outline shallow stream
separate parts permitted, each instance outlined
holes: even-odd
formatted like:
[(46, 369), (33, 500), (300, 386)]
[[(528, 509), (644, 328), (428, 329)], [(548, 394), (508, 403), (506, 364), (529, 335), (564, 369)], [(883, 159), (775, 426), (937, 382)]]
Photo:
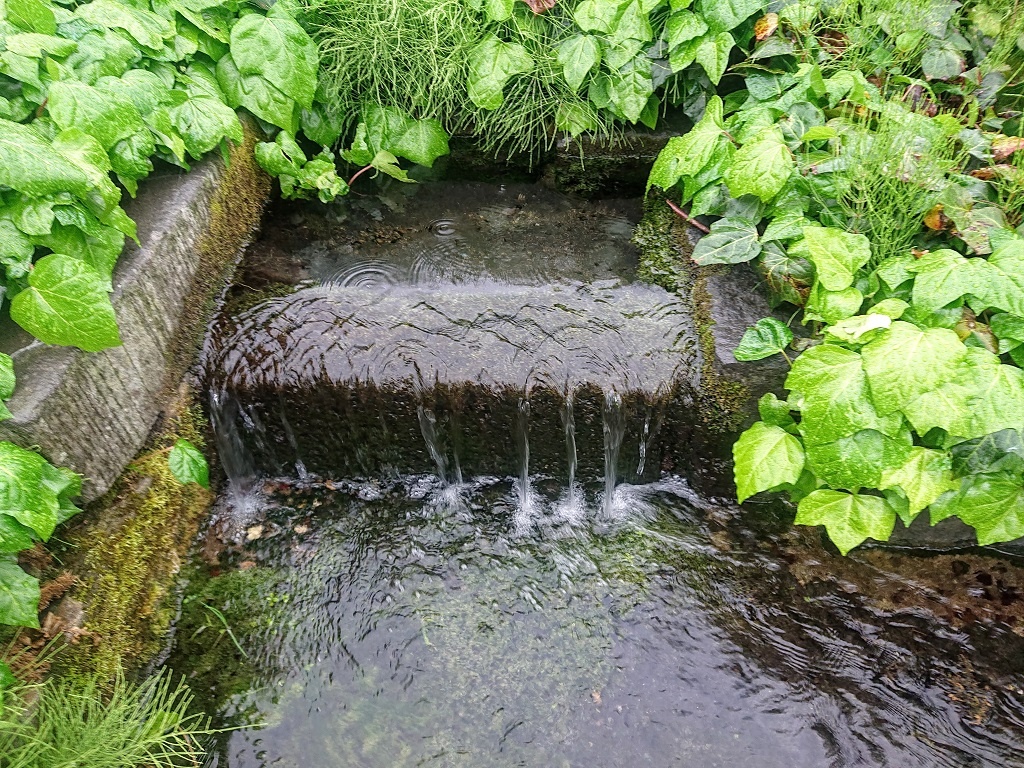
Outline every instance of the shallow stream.
[[(209, 765), (219, 768), (294, 768), (726, 766), (943, 768), (1024, 765), (1024, 573), (1008, 557), (973, 552), (927, 553), (868, 548), (841, 559), (811, 530), (790, 528), (791, 511), (770, 505), (737, 506), (693, 492), (665, 455), (649, 456), (652, 406), (612, 387), (591, 410), (553, 407), (550, 428), (529, 419), (532, 390), (518, 378), (508, 390), (483, 377), (465, 383), (509, 398), (509, 421), (497, 409), (459, 412), (425, 405), (423, 381), (411, 386), (413, 404), (390, 410), (399, 380), (327, 374), (297, 383), (288, 374), (261, 401), (321, 392), (303, 427), (293, 427), (295, 408), (253, 410), (250, 390), (212, 387), (222, 462), (230, 475), (216, 517), (190, 562), (169, 666), (185, 675), (218, 726), (236, 728), (222, 737)], [(628, 245), (628, 204), (579, 216), (580, 204), (545, 191), (438, 186), (388, 204), (366, 200), (310, 223), (306, 214), (285, 210), (251, 251), (236, 289), (211, 332), (208, 379), (217, 383), (223, 359), (264, 373), (290, 369), (266, 358), (291, 352), (284, 332), (269, 333), (256, 354), (224, 357), (222, 340), (268, 307), (295, 306), (288, 290), (253, 307), (243, 294), (263, 283), (294, 286), (340, 305), (373, 290), (390, 297), (426, 285), (443, 304), (447, 286), (498, 282), (510, 293), (555, 281), (574, 290), (610, 280), (600, 301), (620, 315), (636, 257)], [(388, 453), (376, 472), (329, 469), (330, 453), (314, 451), (318, 419), (324, 444), (338, 439), (333, 424), (358, 417), (381, 421), (384, 434), (416, 451)], [(462, 242), (471, 262), (457, 275), (416, 270), (426, 244)], [(508, 472), (471, 472), (475, 452), (506, 449)], [(572, 253), (574, 220), (580, 235), (606, 243), (587, 271), (572, 271), (593, 249)], [(254, 463), (253, 450), (270, 439), (269, 419), (280, 419), (276, 464)], [(334, 414), (341, 387), (379, 387), (388, 397), (346, 400), (345, 415)], [(456, 423), (464, 433), (491, 429), (492, 442), (449, 439)], [(230, 396), (236, 419), (227, 425), (217, 397)], [(493, 196), (510, 196), (513, 203), (494, 214)], [(449, 229), (479, 233), (453, 241)], [(651, 344), (660, 356), (680, 347)], [(686, 336), (669, 325), (671, 345)], [(359, 243), (339, 234), (367, 232)]]

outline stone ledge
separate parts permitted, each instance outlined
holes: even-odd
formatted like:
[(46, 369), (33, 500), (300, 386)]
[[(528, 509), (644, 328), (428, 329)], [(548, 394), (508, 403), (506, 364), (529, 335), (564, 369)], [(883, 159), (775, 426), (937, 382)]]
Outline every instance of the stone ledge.
[(18, 388), (7, 404), (14, 417), (0, 424), (0, 438), (38, 449), (54, 464), (70, 467), (84, 476), (83, 499), (89, 502), (107, 491), (131, 459), (141, 450), (170, 392), (191, 364), (205, 324), (211, 297), (260, 220), (270, 183), (253, 159), (254, 133), (247, 129), (247, 141), (232, 151), (230, 165), (214, 156), (197, 163), (190, 172), (167, 171), (147, 179), (138, 197), (125, 207), (137, 224), (141, 248), (130, 242), (116, 265), (111, 297), (124, 345), (97, 353), (41, 344), (8, 320), (0, 330), (0, 348), (13, 356)]

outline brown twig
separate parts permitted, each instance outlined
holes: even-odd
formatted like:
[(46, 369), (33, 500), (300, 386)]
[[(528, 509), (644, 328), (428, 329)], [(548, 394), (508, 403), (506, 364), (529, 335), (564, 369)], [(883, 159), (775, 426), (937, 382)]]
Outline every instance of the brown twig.
[(351, 187), (358, 178), (373, 167), (372, 164), (364, 167), (357, 172), (350, 178), (348, 182), (348, 186)]
[(707, 226), (693, 218), (670, 200), (665, 201), (674, 212), (688, 223), (695, 228), (706, 234), (710, 234), (710, 230)]

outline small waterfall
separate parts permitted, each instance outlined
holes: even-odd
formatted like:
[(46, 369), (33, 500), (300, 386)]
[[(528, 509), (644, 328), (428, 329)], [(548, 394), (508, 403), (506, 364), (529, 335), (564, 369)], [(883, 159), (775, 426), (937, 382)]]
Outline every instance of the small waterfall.
[(437, 468), (439, 478), (446, 487), (448, 483), (447, 470), (447, 462), (438, 439), (436, 416), (432, 409), (426, 407), (421, 404), (417, 408), (418, 421), (427, 449)]
[(604, 510), (606, 514), (611, 513), (617, 477), (617, 470), (619, 454), (625, 431), (625, 416), (623, 412), (621, 396), (610, 389), (606, 394), (603, 412), (603, 423), (605, 458), (605, 483)]
[(304, 482), (308, 480), (308, 472), (301, 458), (299, 446), (294, 432), (285, 414), (284, 398), (282, 396), (279, 403), (278, 414), (287, 440), (295, 455), (295, 460), (294, 464), (297, 475), (300, 481)]
[(529, 438), (530, 404), (528, 398), (524, 397), (519, 399), (516, 429), (516, 438), (520, 461), (519, 495), (520, 507), (525, 511), (530, 508), (529, 464), (530, 457)]
[(265, 448), (265, 434), (233, 395), (226, 390), (211, 390), (209, 395), (210, 417), (220, 463), (226, 475), (227, 487), (224, 496), (226, 503), (225, 507), (235, 525), (244, 525), (256, 511), (258, 494), (257, 481), (259, 474), (254, 456), (243, 439), (243, 432), (254, 437), (259, 448)]
[(639, 447), (639, 460), (636, 473), (638, 479), (642, 478), (645, 469), (648, 446), (650, 438), (650, 433), (652, 414), (652, 410), (651, 406), (647, 406), (645, 416)]
[(573, 393), (569, 392), (561, 413), (564, 427), (566, 445), (568, 469), (568, 485), (570, 497), (572, 496), (575, 486), (575, 478), (577, 463), (577, 453), (575, 437), (575, 424), (573, 408)]

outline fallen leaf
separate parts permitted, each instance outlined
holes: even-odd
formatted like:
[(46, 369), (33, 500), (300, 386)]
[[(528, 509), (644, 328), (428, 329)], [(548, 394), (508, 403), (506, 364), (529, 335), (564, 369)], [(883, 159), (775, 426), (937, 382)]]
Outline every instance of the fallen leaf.
[(993, 158), (997, 164), (1008, 158), (1017, 151), (1024, 148), (1024, 137), (1017, 137), (999, 136), (993, 140), (992, 146)]
[(553, 8), (556, 4), (556, 0), (523, 0), (531, 9), (536, 14), (540, 14)]
[(757, 21), (754, 26), (755, 37), (758, 42), (763, 41), (772, 35), (778, 27), (779, 17), (777, 13), (772, 12), (766, 14)]
[(937, 204), (925, 215), (924, 220), (925, 225), (930, 229), (936, 231), (941, 231), (946, 229), (949, 224), (949, 220), (943, 215), (943, 204)]
[(246, 533), (247, 541), (253, 541), (258, 539), (263, 535), (264, 525), (256, 525), (247, 529)]

